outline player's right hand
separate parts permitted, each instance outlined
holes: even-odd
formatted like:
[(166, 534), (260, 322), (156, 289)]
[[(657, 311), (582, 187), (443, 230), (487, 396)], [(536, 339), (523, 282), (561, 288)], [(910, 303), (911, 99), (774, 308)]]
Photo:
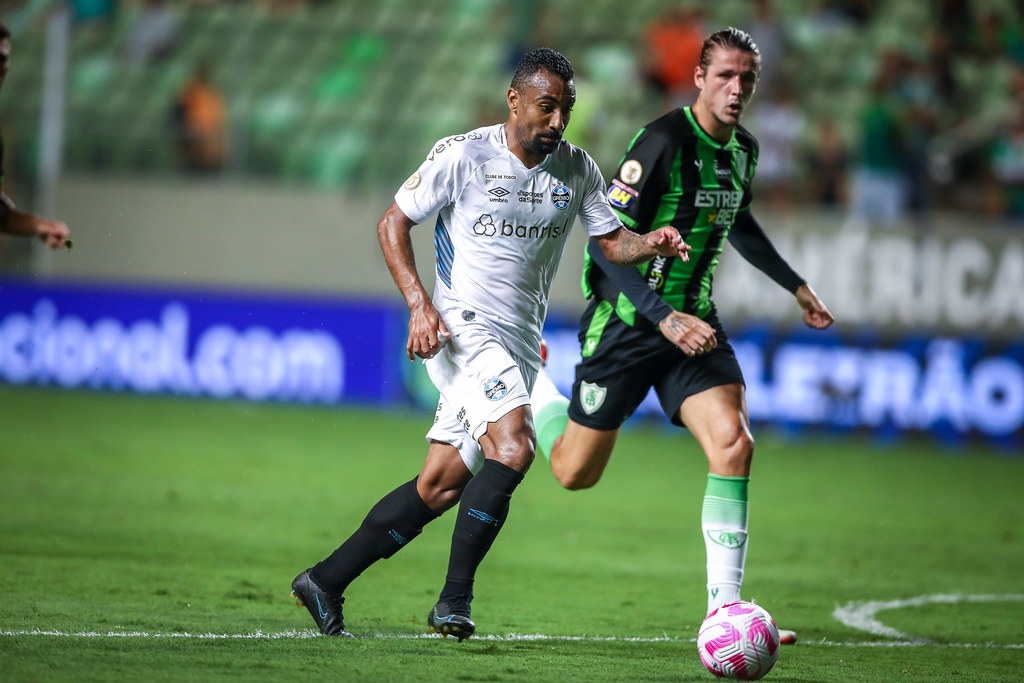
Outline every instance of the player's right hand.
[(432, 358), (440, 351), (451, 335), (433, 304), (427, 303), (425, 305), (412, 309), (409, 324), (409, 335), (407, 339), (407, 355), (410, 361), (414, 361), (416, 357), (427, 359)]
[(677, 311), (673, 312), (660, 321), (658, 325), (662, 335), (686, 354), (692, 356), (699, 355), (716, 347), (717, 341), (714, 329), (705, 321), (695, 316)]
[(797, 290), (795, 294), (799, 305), (802, 309), (802, 316), (806, 325), (816, 329), (824, 329), (828, 327), (834, 322), (834, 318), (825, 305), (809, 285), (803, 284)]
[(36, 233), (40, 239), (51, 249), (58, 249), (64, 246), (68, 242), (69, 230), (65, 223), (58, 221), (40, 218), (37, 223), (36, 228)]
[(686, 244), (677, 229), (671, 226), (665, 226), (646, 234), (648, 244), (657, 255), (669, 258), (679, 257), (684, 263), (689, 261), (688, 253), (691, 249), (690, 245)]

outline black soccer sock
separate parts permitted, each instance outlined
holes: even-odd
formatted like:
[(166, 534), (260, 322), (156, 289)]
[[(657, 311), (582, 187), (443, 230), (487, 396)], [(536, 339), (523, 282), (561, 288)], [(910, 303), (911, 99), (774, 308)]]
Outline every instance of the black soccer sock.
[(337, 549), (328, 557), (314, 566), (311, 571), (312, 578), (325, 590), (336, 595), (342, 594), (351, 581), (379, 559), (390, 557), (419, 534), (425, 525), (440, 516), (427, 506), (416, 490), (417, 477), (397, 488), (382, 498), (369, 512), (358, 529)]
[(507, 517), (511, 495), (523, 478), (523, 474), (493, 459), (487, 459), (479, 472), (464, 489), (452, 537), (451, 551), (446, 583), (440, 595), (441, 600), (458, 595), (465, 595), (471, 598), (476, 569), (488, 551)]

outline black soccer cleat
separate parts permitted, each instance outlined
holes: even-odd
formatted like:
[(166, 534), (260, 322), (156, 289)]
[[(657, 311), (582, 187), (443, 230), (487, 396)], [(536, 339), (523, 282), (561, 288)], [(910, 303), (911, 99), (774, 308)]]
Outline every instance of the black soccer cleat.
[(459, 643), (475, 634), (475, 624), (470, 617), (470, 601), (463, 596), (458, 596), (454, 598), (440, 600), (431, 611), (427, 619), (427, 632), (438, 633), (445, 638), (449, 635), (457, 636)]
[(301, 573), (293, 580), (291, 595), (299, 606), (305, 606), (322, 633), (330, 636), (355, 637), (350, 633), (344, 630), (342, 607), (344, 600), (342, 596), (333, 597), (321, 588), (312, 577), (308, 569)]

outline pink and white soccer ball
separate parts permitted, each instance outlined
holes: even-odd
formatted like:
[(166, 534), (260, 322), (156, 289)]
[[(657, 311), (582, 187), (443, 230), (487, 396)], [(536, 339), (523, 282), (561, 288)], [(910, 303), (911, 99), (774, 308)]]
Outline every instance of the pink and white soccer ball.
[(780, 639), (777, 627), (768, 612), (754, 603), (739, 601), (726, 604), (709, 614), (700, 628), (697, 641), (700, 659), (706, 668), (713, 674), (719, 677), (737, 680), (757, 680), (766, 675), (778, 660), (780, 645)]

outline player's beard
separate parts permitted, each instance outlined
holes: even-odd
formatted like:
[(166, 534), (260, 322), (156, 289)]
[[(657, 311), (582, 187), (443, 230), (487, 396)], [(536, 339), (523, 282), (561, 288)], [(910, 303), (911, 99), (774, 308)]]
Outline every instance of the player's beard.
[(531, 153), (547, 155), (552, 153), (556, 149), (562, 138), (560, 136), (556, 138), (539, 135), (533, 139), (530, 151)]

